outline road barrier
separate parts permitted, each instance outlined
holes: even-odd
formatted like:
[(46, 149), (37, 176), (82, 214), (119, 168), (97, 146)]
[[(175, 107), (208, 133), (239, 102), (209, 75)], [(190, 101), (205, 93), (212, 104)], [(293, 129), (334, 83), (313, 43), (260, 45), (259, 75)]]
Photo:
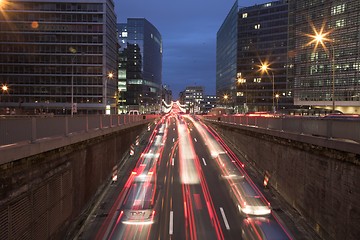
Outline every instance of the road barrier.
[(158, 115), (84, 115), (80, 116), (25, 116), (6, 116), (0, 117), (0, 146), (8, 145), (25, 142), (30, 143), (49, 138), (64, 136), (68, 136), (75, 133), (79, 133), (99, 130), (107, 128), (111, 128), (133, 123), (140, 122), (158, 117)]

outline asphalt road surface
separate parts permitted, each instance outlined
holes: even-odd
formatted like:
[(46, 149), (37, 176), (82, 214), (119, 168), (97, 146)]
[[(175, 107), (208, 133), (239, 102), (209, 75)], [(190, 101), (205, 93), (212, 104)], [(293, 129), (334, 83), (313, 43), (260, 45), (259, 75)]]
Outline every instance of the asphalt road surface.
[(267, 199), (267, 194), (259, 185), (258, 180), (254, 182), (247, 171), (247, 167), (231, 150), (216, 132), (205, 125), (195, 117), (172, 112), (164, 116), (141, 137), (140, 144), (136, 146), (134, 155), (127, 158), (119, 173), (119, 179), (116, 183), (110, 184), (103, 193), (74, 238), (79, 239), (208, 239), (305, 239), (313, 235), (304, 235), (304, 229), (298, 230), (293, 221), (289, 221), (289, 216), (278, 213), (272, 209), (273, 199)]

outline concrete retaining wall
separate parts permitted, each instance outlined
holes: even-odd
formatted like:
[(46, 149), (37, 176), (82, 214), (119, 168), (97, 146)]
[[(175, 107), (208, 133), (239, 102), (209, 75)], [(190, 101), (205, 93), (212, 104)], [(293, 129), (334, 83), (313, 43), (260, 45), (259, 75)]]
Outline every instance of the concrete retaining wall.
[(124, 154), (142, 131), (146, 128), (147, 124), (137, 125), (101, 136), (58, 148), (53, 150), (6, 163), (0, 165), (0, 239), (64, 239), (67, 227), (81, 212), (95, 194), (97, 190), (105, 181), (109, 179), (114, 165), (118, 164)]
[(270, 171), (271, 175), (269, 184), (273, 187), (295, 208), (304, 216), (323, 239), (357, 239), (360, 234), (359, 224), (360, 220), (360, 155), (337, 150), (303, 142), (266, 134), (257, 131), (219, 123), (212, 125), (237, 147), (260, 172)]

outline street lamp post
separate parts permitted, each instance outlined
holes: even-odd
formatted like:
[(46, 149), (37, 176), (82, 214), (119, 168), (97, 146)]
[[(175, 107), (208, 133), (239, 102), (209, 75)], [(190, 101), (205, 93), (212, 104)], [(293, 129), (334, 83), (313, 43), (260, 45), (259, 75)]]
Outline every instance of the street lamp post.
[(72, 54), (75, 54), (72, 56), (71, 65), (72, 63), (71, 70), (71, 117), (73, 117), (74, 109), (74, 66), (77, 50), (75, 48), (71, 47), (69, 49)]
[(105, 110), (107, 106), (107, 87), (108, 79), (112, 79), (114, 76), (115, 75), (111, 72), (110, 72), (106, 75), (104, 85), (105, 85), (104, 88), (104, 98)]
[(276, 111), (278, 111), (278, 104), (280, 95), (279, 94), (275, 94), (276, 102)]
[(269, 70), (271, 72), (272, 78), (272, 109), (274, 113), (275, 110), (275, 101), (274, 97), (275, 99), (274, 90), (275, 86), (274, 81), (274, 75), (273, 70), (272, 72), (269, 68), (269, 64), (265, 62), (266, 63), (262, 63), (262, 65), (260, 67), (261, 72), (266, 72), (268, 74)]
[(335, 111), (335, 56), (334, 45), (332, 44), (330, 44), (332, 48), (332, 110)]
[(225, 106), (225, 110), (227, 113), (227, 108), (228, 108), (227, 104), (229, 99), (229, 97), (226, 93), (223, 97), (224, 102)]
[(314, 27), (313, 30), (315, 34), (313, 35), (309, 34), (305, 34), (308, 36), (313, 39), (306, 45), (309, 45), (313, 43), (315, 43), (314, 51), (316, 51), (317, 48), (320, 43), (321, 45), (326, 52), (327, 50), (327, 48), (325, 44), (327, 42), (330, 44), (331, 50), (332, 51), (330, 61), (331, 59), (332, 65), (332, 109), (334, 112), (335, 108), (335, 50), (333, 42), (334, 41), (326, 37), (331, 32), (323, 32), (323, 29), (322, 29), (318, 32)]
[[(1, 88), (2, 94), (1, 92), (0, 99), (0, 103), (1, 101), (1, 95), (7, 93), (9, 89), (7, 85), (5, 84), (3, 84)], [(5, 106), (5, 103), (4, 104)]]

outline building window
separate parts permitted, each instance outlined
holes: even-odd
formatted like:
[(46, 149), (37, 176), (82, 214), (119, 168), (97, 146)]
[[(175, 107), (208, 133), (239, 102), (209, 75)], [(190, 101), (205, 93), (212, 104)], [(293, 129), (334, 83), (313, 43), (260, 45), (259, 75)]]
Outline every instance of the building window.
[(337, 15), (345, 12), (345, 3), (335, 6), (332, 7), (332, 15)]
[(339, 19), (341, 20), (337, 20), (335, 26), (337, 27), (335, 28), (340, 28), (345, 26), (345, 19)]
[(263, 5), (265, 6), (263, 7), (271, 7), (272, 3), (267, 3)]
[(253, 27), (256, 29), (260, 29), (260, 24), (257, 24)]
[(235, 94), (239, 97), (244, 96), (244, 92), (238, 92)]
[(248, 13), (243, 13), (242, 16), (242, 18), (247, 18), (248, 17)]
[(254, 77), (254, 82), (257, 83), (261, 83), (261, 78), (260, 77), (256, 77), (255, 79)]

